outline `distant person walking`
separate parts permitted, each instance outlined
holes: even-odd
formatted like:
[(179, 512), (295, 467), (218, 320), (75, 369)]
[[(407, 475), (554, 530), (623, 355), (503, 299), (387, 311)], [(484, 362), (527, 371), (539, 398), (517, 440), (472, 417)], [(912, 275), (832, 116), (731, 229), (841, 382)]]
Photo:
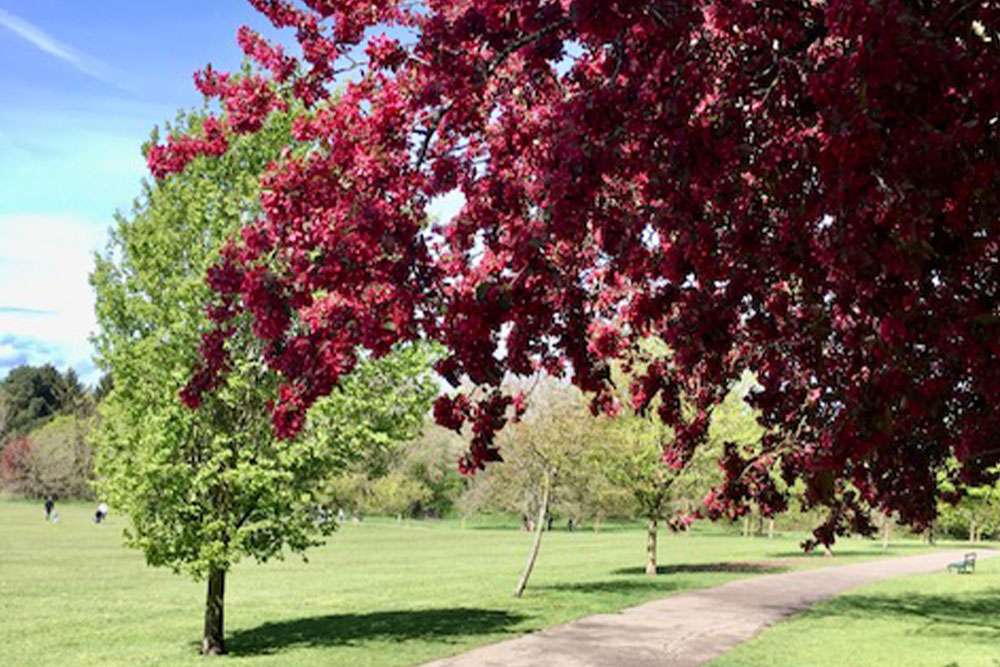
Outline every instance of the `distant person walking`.
[(44, 502), (45, 514), (45, 520), (49, 521), (52, 516), (55, 501), (52, 495), (47, 495)]
[(100, 524), (107, 516), (109, 509), (106, 503), (102, 502), (98, 505), (96, 510), (94, 519), (95, 523)]

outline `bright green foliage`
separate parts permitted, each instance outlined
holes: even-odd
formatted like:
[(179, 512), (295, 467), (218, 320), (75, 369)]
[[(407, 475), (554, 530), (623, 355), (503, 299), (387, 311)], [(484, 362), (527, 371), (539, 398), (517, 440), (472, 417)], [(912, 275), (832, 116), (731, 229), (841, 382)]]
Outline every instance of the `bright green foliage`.
[[(131, 217), (118, 215), (106, 252), (98, 257), (92, 280), (97, 292), (99, 332), (95, 338), (99, 363), (113, 377), (113, 388), (103, 404), (96, 456), (100, 488), (114, 511), (129, 517), (128, 542), (143, 551), (148, 562), (199, 576), (226, 569), (246, 555), (263, 562), (289, 549), (299, 553), (333, 530), (334, 522), (317, 520), (316, 485), (368, 451), (380, 451), (401, 438), (414, 436), (436, 388), (429, 376), (429, 352), (415, 345), (378, 360), (366, 359), (340, 389), (313, 409), (304, 433), (291, 442), (273, 438), (266, 404), (276, 397), (277, 378), (262, 364), (262, 350), (243, 319), (229, 342), (235, 361), (223, 386), (193, 412), (177, 397), (197, 359), (202, 333), (208, 329), (206, 306), (211, 302), (204, 275), (225, 239), (258, 212), (259, 173), (291, 142), (289, 114), (273, 114), (264, 131), (232, 140), (231, 149), (219, 159), (198, 159), (185, 172), (145, 186)], [(200, 113), (178, 117), (179, 126), (198, 127)]]
[(580, 508), (564, 503), (579, 497), (595, 480), (592, 469), (587, 465), (587, 454), (605, 440), (603, 419), (595, 418), (589, 411), (582, 393), (576, 387), (543, 377), (530, 393), (528, 410), (519, 423), (508, 425), (498, 437), (504, 461), (493, 465), (475, 479), (462, 500), (464, 510), (470, 513), (478, 509), (512, 513), (535, 518), (546, 486), (550, 487), (552, 512), (558, 514), (566, 513), (578, 517)]
[(663, 518), (669, 510), (672, 497), (671, 487), (681, 474), (662, 460), (663, 443), (672, 436), (670, 429), (662, 424), (655, 416), (642, 416), (634, 414), (625, 414), (619, 416), (609, 427), (609, 436), (600, 447), (590, 452), (589, 463), (615, 485), (629, 491), (634, 498), (639, 515), (651, 519)]
[[(640, 415), (628, 409), (614, 419), (592, 416), (575, 387), (542, 381), (531, 394), (531, 407), (522, 422), (510, 426), (500, 435), (504, 460), (476, 477), (459, 502), (465, 515), (484, 509), (533, 516), (537, 510), (545, 468), (553, 471), (553, 513), (561, 517), (572, 517), (577, 524), (586, 518), (598, 522), (605, 517), (638, 516), (649, 519), (669, 518), (676, 513), (696, 513), (709, 490), (724, 479), (717, 461), (726, 441), (746, 445), (758, 438), (762, 430), (743, 398), (753, 380), (748, 377), (714, 410), (707, 444), (699, 449), (683, 470), (676, 470), (663, 461), (663, 445), (673, 434), (655, 415), (655, 403), (648, 414)], [(628, 386), (628, 378), (619, 378), (618, 386)], [(622, 394), (621, 403), (630, 405), (629, 396)]]
[(469, 479), (459, 473), (456, 463), (461, 455), (467, 450), (467, 440), (454, 432), (438, 426), (432, 420), (425, 424), (423, 433), (420, 438), (409, 443), (400, 450), (399, 462), (395, 466), (409, 477), (418, 481), (429, 490), (430, 495), (419, 504), (419, 512), (421, 516), (441, 517), (449, 513), (454, 506), (456, 499), (466, 487)]
[(425, 423), (420, 437), (407, 443), (378, 452), (378, 456), (368, 456), (348, 472), (334, 480), (326, 487), (331, 498), (339, 507), (350, 508), (355, 512), (382, 513), (419, 517), (441, 517), (451, 510), (455, 498), (465, 487), (467, 479), (458, 473), (456, 462), (467, 447), (467, 441), (457, 434), (432, 423)]
[[(705, 446), (698, 448), (682, 470), (675, 469), (662, 460), (663, 444), (673, 437), (672, 431), (656, 417), (655, 404), (644, 414), (640, 415), (629, 409), (608, 424), (608, 438), (590, 454), (591, 465), (618, 486), (631, 492), (635, 500), (639, 515), (651, 519), (665, 518), (674, 512), (690, 513), (699, 510), (702, 500), (711, 488), (724, 480), (717, 463), (725, 442), (747, 445), (759, 438), (762, 429), (756, 422), (755, 416), (742, 399), (753, 381), (748, 377), (738, 384), (713, 412), (708, 441)], [(623, 404), (630, 405), (630, 397), (623, 396)], [(629, 382), (622, 380), (619, 384), (626, 387)]]
[(420, 481), (409, 476), (400, 471), (396, 470), (374, 481), (371, 487), (372, 505), (375, 512), (400, 516), (409, 512), (414, 507), (429, 500), (432, 494), (431, 489)]
[(956, 505), (943, 502), (939, 504), (939, 519), (936, 526), (946, 534), (960, 538), (967, 536), (970, 542), (977, 542), (984, 536), (995, 537), (1000, 530), (1000, 488), (993, 486), (971, 487)]

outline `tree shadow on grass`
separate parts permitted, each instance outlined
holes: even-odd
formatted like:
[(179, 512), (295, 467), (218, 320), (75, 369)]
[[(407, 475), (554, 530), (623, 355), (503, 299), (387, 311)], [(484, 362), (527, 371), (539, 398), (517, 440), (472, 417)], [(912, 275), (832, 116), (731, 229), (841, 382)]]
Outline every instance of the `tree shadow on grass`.
[(819, 559), (828, 558), (835, 560), (839, 557), (881, 557), (890, 558), (895, 556), (900, 551), (906, 550), (923, 551), (930, 553), (930, 549), (926, 545), (918, 543), (904, 543), (892, 544), (888, 552), (875, 544), (872, 540), (870, 548), (839, 550), (837, 544), (833, 544), (833, 557), (827, 556), (822, 548), (817, 548), (808, 553), (801, 549), (780, 551), (767, 553), (765, 557), (774, 558), (796, 558), (800, 559), (813, 558)]
[(964, 636), (971, 634), (994, 641), (1000, 638), (1000, 588), (985, 591), (957, 593), (953, 595), (939, 595), (915, 593), (876, 595), (855, 594), (836, 597), (805, 611), (804, 615), (815, 618), (832, 617), (845, 617), (859, 619), (893, 619), (900, 620), (913, 619), (927, 622), (920, 629), (921, 633), (931, 632), (946, 635)]
[(355, 645), (370, 641), (387, 641), (401, 642), (410, 640), (451, 641), (464, 636), (511, 632), (512, 627), (524, 620), (526, 616), (499, 610), (467, 608), (445, 608), (318, 616), (263, 624), (255, 628), (235, 631), (227, 637), (227, 648), (230, 654), (239, 656), (272, 654), (293, 647), (329, 647)]
[(654, 591), (658, 593), (664, 593), (676, 590), (680, 587), (676, 583), (666, 579), (649, 577), (649, 579), (639, 580), (616, 580), (581, 582), (533, 586), (528, 589), (576, 593), (615, 594), (630, 594), (638, 592), (647, 592)]
[[(614, 594), (629, 594), (639, 592), (649, 592), (666, 593), (682, 588), (677, 581), (668, 577), (645, 577), (645, 569), (641, 567), (630, 567), (613, 570), (612, 574), (640, 577), (635, 579), (620, 578), (611, 580), (569, 583), (533, 586), (534, 590), (544, 590), (583, 593)], [(669, 575), (685, 573), (729, 573), (760, 574), (779, 573), (789, 570), (787, 566), (775, 563), (735, 562), (718, 562), (712, 563), (677, 564), (661, 565), (657, 567), (657, 575)]]
[[(788, 571), (789, 567), (783, 564), (754, 562), (716, 562), (712, 563), (699, 563), (658, 565), (656, 574), (701, 573), (717, 572), (724, 573), (765, 574), (778, 573)], [(645, 573), (645, 569), (641, 567), (630, 567), (614, 570), (614, 574), (627, 575), (640, 575)]]

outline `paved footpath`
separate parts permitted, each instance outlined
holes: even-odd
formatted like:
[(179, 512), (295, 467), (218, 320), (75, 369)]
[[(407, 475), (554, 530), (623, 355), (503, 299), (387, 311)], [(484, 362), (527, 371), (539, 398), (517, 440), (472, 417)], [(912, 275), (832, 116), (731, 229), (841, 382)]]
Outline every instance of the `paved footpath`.
[[(944, 571), (947, 564), (960, 559), (968, 549), (947, 551), (840, 566), (830, 566), (743, 579), (718, 586), (676, 595), (611, 614), (596, 615), (468, 652), (454, 657), (429, 663), (426, 667), (678, 667), (704, 664), (750, 638), (768, 626), (823, 599), (865, 584), (902, 575)], [(997, 556), (1000, 552), (976, 548), (979, 559)]]

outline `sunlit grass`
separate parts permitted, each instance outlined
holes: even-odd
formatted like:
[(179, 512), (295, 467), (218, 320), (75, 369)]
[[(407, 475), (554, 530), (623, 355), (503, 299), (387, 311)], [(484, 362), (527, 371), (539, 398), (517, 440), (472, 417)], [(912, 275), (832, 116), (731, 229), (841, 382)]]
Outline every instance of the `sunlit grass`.
[[(405, 665), (418, 663), (594, 613), (611, 611), (683, 590), (719, 584), (732, 579), (795, 567), (837, 564), (884, 555), (873, 541), (849, 540), (839, 546), (836, 558), (802, 555), (797, 545), (803, 535), (745, 539), (711, 526), (690, 536), (661, 536), (660, 558), (665, 573), (652, 579), (642, 574), (645, 540), (642, 529), (628, 526), (601, 531), (549, 532), (524, 599), (513, 599), (511, 594), (532, 537), (495, 521), (471, 522), (463, 530), (457, 522), (411, 522), (400, 527), (391, 521), (366, 520), (361, 526), (345, 525), (325, 546), (310, 552), (308, 564), (297, 557), (260, 566), (250, 562), (239, 564), (227, 581), (226, 631), (230, 654), (222, 664), (283, 665)], [(122, 519), (113, 513), (105, 525), (94, 525), (91, 506), (59, 504), (60, 523), (45, 523), (40, 503), (0, 501), (0, 665), (204, 665), (196, 650), (201, 631), (204, 596), (203, 584), (145, 565), (139, 553), (121, 547)], [(915, 553), (925, 548), (913, 541), (897, 545), (890, 553)]]
[(902, 577), (864, 587), (821, 603), (770, 630), (712, 663), (714, 667), (789, 666), (841, 667), (848, 664), (856, 667), (905, 665), (909, 667), (996, 667), (1000, 660), (1000, 558), (980, 562), (972, 576), (942, 573)]

